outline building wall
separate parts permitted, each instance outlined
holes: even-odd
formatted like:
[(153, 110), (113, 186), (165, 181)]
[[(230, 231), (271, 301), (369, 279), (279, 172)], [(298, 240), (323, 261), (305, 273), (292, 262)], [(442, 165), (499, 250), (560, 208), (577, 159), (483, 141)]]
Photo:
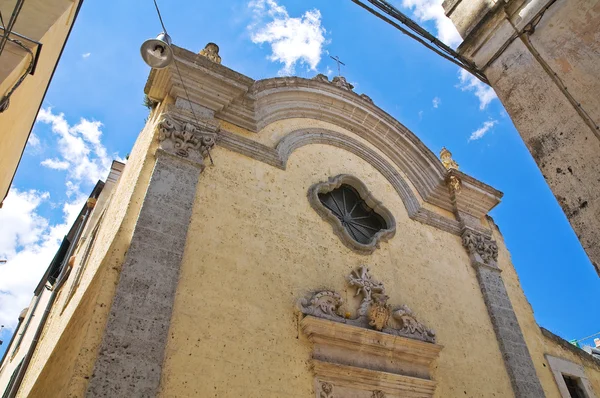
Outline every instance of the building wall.
[[(155, 130), (153, 117), (149, 117), (149, 124), (140, 134), (132, 150), (126, 166), (117, 184), (110, 189), (104, 188), (91, 219), (99, 220), (98, 212), (106, 210), (79, 286), (66, 306), (67, 295), (74, 281), (74, 271), (70, 274), (54, 305), (41, 339), (19, 391), (18, 397), (79, 397), (83, 396), (96, 359), (99, 344), (102, 338), (124, 255), (127, 250), (154, 163), (154, 151), (157, 145), (153, 140)], [(80, 265), (84, 244), (77, 248), (74, 270)], [(94, 228), (92, 224), (86, 228), (87, 237)]]
[(494, 238), (501, 249), (499, 255), (499, 264), (503, 271), (502, 276), (504, 281), (524, 336), (537, 373), (547, 398), (560, 398), (561, 396), (545, 356), (547, 354), (574, 362), (583, 366), (595, 392), (596, 396), (600, 396), (600, 361), (596, 361), (579, 349), (584, 356), (573, 354), (573, 350), (566, 350), (555, 340), (545, 337), (535, 320), (533, 310), (523, 291), (517, 274), (511, 262), (510, 256), (499, 230), (493, 224)]
[[(444, 346), (432, 375), (439, 384), (436, 397), (473, 396), (511, 396), (512, 390), (476, 277), (459, 237), (409, 219), (401, 199), (386, 179), (370, 165), (351, 153), (331, 146), (309, 145), (296, 150), (290, 157), (285, 171), (220, 148), (213, 150), (214, 167), (209, 165), (200, 177), (175, 302), (161, 381), (161, 397), (215, 396), (222, 397), (310, 397), (313, 390), (312, 374), (309, 368), (310, 345), (299, 329), (295, 301), (309, 292), (324, 287), (336, 290), (350, 301), (355, 291), (346, 287), (345, 277), (360, 264), (368, 264), (374, 277), (383, 282), (392, 303), (405, 303), (414, 310), (420, 321), (436, 330), (439, 344)], [(371, 191), (394, 215), (398, 226), (395, 237), (368, 256), (357, 254), (343, 245), (327, 223), (308, 205), (307, 192), (311, 185), (341, 173), (351, 174), (362, 180)], [(278, 124), (278, 135), (307, 126), (329, 127), (317, 121), (298, 119)]]
[[(26, 313), (25, 317), (15, 332), (16, 336), (11, 345), (7, 349), (7, 354), (0, 370), (0, 392), (4, 392), (9, 383), (12, 376), (15, 370), (25, 356), (28, 348), (30, 346), (51, 293), (46, 289), (42, 289), (39, 296), (34, 296)], [(29, 325), (26, 327), (29, 318), (30, 320)], [(38, 302), (37, 306), (34, 305), (37, 300)]]
[[(52, 0), (52, 4), (56, 3), (56, 8), (61, 10), (59, 16), (47, 30), (41, 36), (35, 29), (36, 24), (46, 26), (49, 13), (40, 13), (36, 11), (36, 7), (43, 8), (42, 4), (28, 3), (26, 2), (15, 29), (22, 34), (32, 33), (31, 37), (40, 41), (43, 45), (39, 60), (34, 75), (28, 75), (11, 97), (9, 108), (0, 115), (0, 203), (3, 201), (8, 191), (45, 92), (69, 31), (76, 15), (75, 11), (81, 1), (60, 1)], [(29, 56), (26, 56), (7, 78), (0, 82), (0, 96), (4, 95), (23, 73), (29, 63)], [(15, 2), (2, 1), (2, 9), (10, 11), (2, 14), (7, 18), (10, 16)], [(5, 51), (10, 51), (11, 44), (7, 42)], [(4, 53), (3, 58), (8, 55)]]
[(600, 103), (597, 95), (600, 85), (600, 0), (545, 0), (513, 1), (504, 6), (479, 0), (445, 0), (446, 12), (460, 31), (465, 40), (458, 50), (472, 60), (483, 70), (514, 123), (579, 238), (596, 269), (600, 274), (600, 178), (600, 164), (597, 159), (600, 148)]

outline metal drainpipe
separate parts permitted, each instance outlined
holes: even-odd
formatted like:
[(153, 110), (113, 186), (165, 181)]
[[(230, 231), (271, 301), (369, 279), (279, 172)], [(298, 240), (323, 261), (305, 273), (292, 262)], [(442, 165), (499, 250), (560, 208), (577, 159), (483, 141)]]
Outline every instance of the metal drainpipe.
[(23, 361), (23, 363), (15, 379), (15, 381), (8, 395), (8, 398), (15, 398), (17, 394), (22, 382), (29, 364), (32, 358), (47, 320), (51, 311), (54, 302), (62, 286), (67, 279), (69, 275), (71, 267), (68, 266), (68, 262), (85, 225), (88, 217), (95, 204), (95, 198), (89, 198), (86, 204), (86, 211), (83, 219), (67, 252), (63, 261), (62, 269), (52, 290), (52, 293), (47, 304), (39, 325), (33, 338), (32, 343)]

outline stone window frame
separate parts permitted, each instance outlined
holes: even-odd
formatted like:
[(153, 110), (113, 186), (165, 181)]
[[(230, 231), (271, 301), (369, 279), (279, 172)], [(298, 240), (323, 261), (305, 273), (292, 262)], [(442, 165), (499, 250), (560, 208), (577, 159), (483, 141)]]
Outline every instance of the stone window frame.
[(556, 382), (562, 398), (571, 398), (570, 394), (563, 376), (569, 376), (573, 378), (577, 378), (581, 387), (584, 391), (587, 398), (596, 398), (596, 396), (587, 377), (583, 366), (565, 359), (556, 357), (546, 354), (545, 357)]
[[(362, 181), (356, 177), (348, 174), (341, 174), (334, 177), (330, 177), (327, 181), (322, 181), (311, 186), (308, 191), (308, 198), (309, 202), (313, 208), (323, 219), (331, 224), (334, 232), (347, 247), (361, 254), (369, 254), (379, 247), (380, 242), (389, 240), (395, 235), (396, 229), (396, 222), (391, 212), (383, 205), (381, 201), (377, 200)], [(376, 233), (370, 243), (364, 244), (357, 241), (353, 238), (335, 215), (323, 205), (318, 195), (330, 192), (340, 187), (345, 184), (350, 186), (356, 190), (363, 201), (386, 222), (387, 228), (381, 230)]]

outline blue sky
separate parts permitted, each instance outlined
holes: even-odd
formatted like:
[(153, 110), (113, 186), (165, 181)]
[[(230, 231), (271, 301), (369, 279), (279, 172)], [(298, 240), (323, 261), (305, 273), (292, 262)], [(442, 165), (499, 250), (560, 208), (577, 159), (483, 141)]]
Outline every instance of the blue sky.
[[(164, 0), (160, 3), (166, 26), (175, 44), (198, 52), (209, 40), (218, 44), (224, 65), (257, 80), (287, 73), (309, 78), (318, 73), (333, 74), (337, 67), (328, 55), (338, 55), (346, 64), (341, 73), (355, 86), (355, 92), (368, 94), (375, 103), (410, 129), (437, 154), (443, 145), (449, 148), (463, 171), (506, 193), (502, 203), (491, 213), (502, 232), (526, 294), (533, 307), (539, 324), (570, 340), (600, 332), (600, 326), (593, 315), (600, 281), (565, 217), (502, 106), (492, 92), (460, 73), (457, 67), (439, 57), (347, 0), (238, 0), (215, 2)], [(151, 0), (101, 1), (86, 0), (53, 81), (15, 179), (11, 193), (0, 213), (0, 255), (9, 261), (0, 267), (0, 323), (8, 326), (0, 336), (7, 342), (20, 310), (28, 305), (34, 287), (48, 264), (58, 244), (96, 179), (104, 177), (111, 158), (125, 158), (143, 125), (148, 111), (142, 106), (144, 86), (149, 70), (139, 56), (140, 43), (162, 31)], [(451, 46), (461, 42), (450, 22), (444, 19), (439, 0), (399, 0), (394, 3)]]

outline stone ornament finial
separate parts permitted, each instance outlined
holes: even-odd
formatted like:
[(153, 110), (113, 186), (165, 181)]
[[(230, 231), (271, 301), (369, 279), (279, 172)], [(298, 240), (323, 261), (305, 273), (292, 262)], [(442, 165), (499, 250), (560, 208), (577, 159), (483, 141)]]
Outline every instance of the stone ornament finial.
[(303, 314), (360, 327), (373, 328), (384, 333), (435, 343), (435, 332), (427, 328), (417, 320), (412, 311), (405, 305), (393, 307), (387, 302), (389, 298), (386, 294), (383, 283), (373, 279), (367, 267), (363, 265), (351, 272), (347, 279), (348, 285), (356, 288), (356, 296), (363, 296), (356, 318), (346, 318), (339, 313), (341, 307), (344, 301), (338, 293), (329, 290), (317, 291), (307, 298), (301, 298), (298, 302), (298, 308)]
[(462, 236), (462, 243), (470, 255), (474, 257), (476, 261), (490, 266), (497, 267), (496, 263), (498, 258), (498, 247), (496, 242), (489, 237), (470, 229), (466, 229)]
[(452, 170), (450, 169), (458, 170), (459, 166), (457, 162), (452, 159), (452, 153), (448, 150), (444, 146), (440, 152), (440, 158), (443, 165), (447, 170)]
[(213, 62), (218, 63), (216, 64), (221, 64), (221, 58), (219, 55), (219, 46), (214, 43), (211, 42), (206, 45), (204, 49), (199, 52), (199, 56), (200, 55), (204, 56)]
[(203, 159), (208, 155), (208, 151), (215, 145), (216, 139), (216, 130), (212, 131), (204, 130), (189, 123), (185, 122), (177, 122), (166, 114), (158, 125), (159, 135), (158, 133), (159, 148), (169, 153), (203, 165)]

